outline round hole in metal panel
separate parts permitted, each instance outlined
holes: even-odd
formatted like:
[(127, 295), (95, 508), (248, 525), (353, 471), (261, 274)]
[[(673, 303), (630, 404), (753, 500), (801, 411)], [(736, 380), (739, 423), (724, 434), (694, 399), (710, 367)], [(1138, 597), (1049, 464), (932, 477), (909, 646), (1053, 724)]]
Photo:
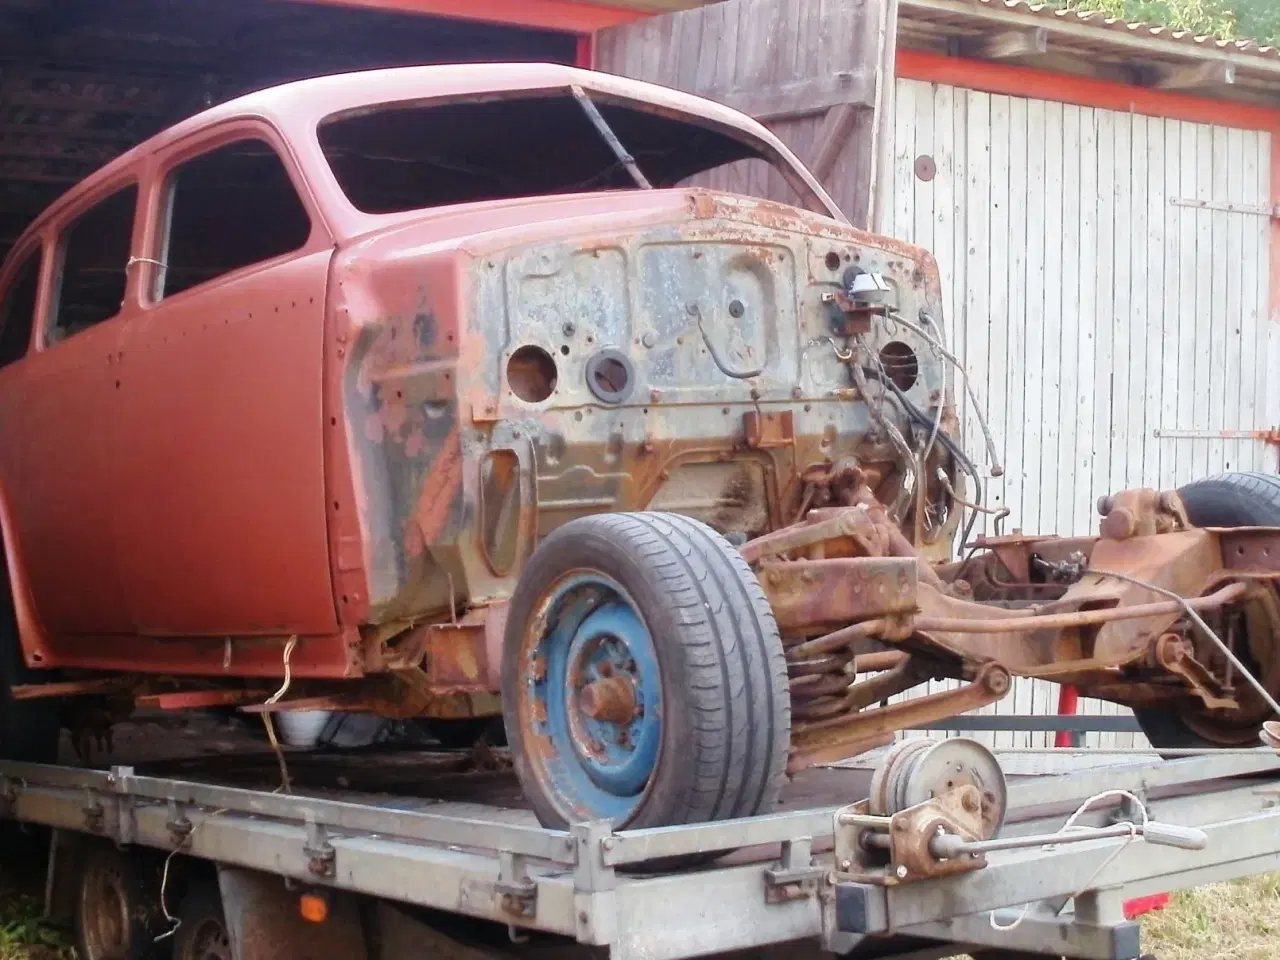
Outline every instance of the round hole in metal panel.
[(919, 363), (915, 352), (909, 345), (900, 341), (891, 341), (880, 350), (879, 359), (886, 375), (893, 384), (903, 391), (909, 390), (917, 381), (919, 373)]
[(526, 345), (517, 349), (510, 357), (507, 367), (507, 379), (511, 390), (519, 399), (529, 403), (539, 403), (548, 399), (556, 388), (558, 373), (554, 358), (544, 348), (534, 345)]
[(588, 362), (586, 372), (588, 385), (594, 396), (606, 403), (617, 404), (625, 401), (632, 391), (634, 384), (634, 368), (629, 358), (620, 351), (611, 348), (602, 350), (593, 355)]

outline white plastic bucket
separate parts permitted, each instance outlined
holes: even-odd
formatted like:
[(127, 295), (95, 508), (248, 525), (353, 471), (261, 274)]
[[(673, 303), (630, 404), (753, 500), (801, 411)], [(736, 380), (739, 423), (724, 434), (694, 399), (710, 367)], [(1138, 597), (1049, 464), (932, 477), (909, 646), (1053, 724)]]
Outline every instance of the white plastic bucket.
[(274, 722), (281, 742), (292, 747), (312, 747), (316, 745), (331, 716), (330, 711), (298, 711), (294, 712), (280, 712), (275, 715)]

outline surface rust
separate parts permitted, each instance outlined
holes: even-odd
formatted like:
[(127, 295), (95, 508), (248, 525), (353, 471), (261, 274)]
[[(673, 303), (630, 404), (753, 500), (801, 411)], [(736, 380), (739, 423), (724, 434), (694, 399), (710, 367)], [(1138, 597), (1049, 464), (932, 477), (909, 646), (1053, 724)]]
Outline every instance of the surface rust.
[[(393, 71), (293, 85), (214, 108), (123, 158), (57, 203), (18, 244), (51, 243), (108, 187), (135, 178), (144, 192), (164, 185), (156, 157), (180, 141), (209, 149), (252, 131), (284, 157), (313, 225), (297, 255), (158, 304), (148, 302), (160, 256), (153, 225), (138, 231), (121, 319), (54, 344), (38, 329), (39, 349), (4, 371), (0, 419), (25, 459), (0, 457), (0, 525), (28, 665), (170, 676), (154, 703), (184, 706), (257, 700), (268, 686), (248, 679), (288, 675), (296, 686), (272, 709), (368, 709), (395, 717), (496, 715), (508, 600), (539, 539), (579, 516), (658, 509), (700, 519), (732, 541), (757, 574), (782, 635), (795, 720), (791, 769), (857, 752), (912, 724), (938, 721), (1005, 696), (1011, 675), (1054, 679), (1128, 705), (1174, 704), (1220, 744), (1248, 738), (1265, 705), (1187, 618), (1183, 605), (1118, 573), (1184, 597), (1280, 692), (1280, 531), (1194, 529), (1177, 493), (1140, 488), (1101, 497), (1099, 537), (1008, 536), (977, 540), (962, 562), (950, 554), (967, 507), (952, 381), (939, 350), (916, 330), (946, 324), (938, 263), (920, 247), (851, 228), (776, 138), (742, 115), (667, 91), (545, 65)], [(666, 117), (730, 128), (782, 164), (813, 210), (689, 187), (531, 197), (380, 215), (360, 213), (342, 194), (315, 143), (314, 128), (332, 112), (431, 96), (499, 95), (569, 84), (640, 103)], [(612, 682), (582, 694), (593, 715), (625, 717), (630, 693)], [(890, 705), (876, 705), (935, 677), (962, 681), (960, 689)], [(234, 363), (236, 386), (211, 403), (206, 383)], [(848, 284), (858, 270), (884, 281), (869, 300)], [(117, 689), (72, 679), (59, 693), (85, 696)]]

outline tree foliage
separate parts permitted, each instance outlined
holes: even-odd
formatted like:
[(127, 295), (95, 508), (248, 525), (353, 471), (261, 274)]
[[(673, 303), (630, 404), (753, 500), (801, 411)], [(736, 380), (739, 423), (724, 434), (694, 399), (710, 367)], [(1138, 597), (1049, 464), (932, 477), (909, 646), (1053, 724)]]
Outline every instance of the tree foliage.
[(1109, 16), (1136, 22), (1158, 23), (1180, 30), (1227, 39), (1251, 37), (1265, 43), (1280, 43), (1280, 2), (1276, 0), (1066, 0), (1064, 5), (1072, 9), (1099, 11)]

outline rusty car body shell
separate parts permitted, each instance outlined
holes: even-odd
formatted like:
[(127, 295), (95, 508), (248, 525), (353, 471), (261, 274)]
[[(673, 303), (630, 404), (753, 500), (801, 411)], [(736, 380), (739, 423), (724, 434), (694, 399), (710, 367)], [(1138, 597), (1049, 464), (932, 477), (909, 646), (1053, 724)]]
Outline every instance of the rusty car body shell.
[[(0, 372), (0, 424), (15, 441), (0, 459), (0, 519), (26, 659), (31, 665), (218, 677), (280, 675), (284, 641), (298, 638), (290, 669), (299, 678), (354, 678), (404, 663), (393, 639), (452, 624), (461, 613), (499, 608), (536, 537), (582, 512), (650, 507), (737, 514), (721, 527), (755, 534), (784, 525), (798, 506), (803, 468), (854, 452), (867, 433), (866, 412), (833, 387), (841, 365), (805, 339), (823, 332), (821, 293), (840, 289), (839, 272), (857, 256), (923, 305), (941, 301), (936, 263), (921, 249), (853, 230), (791, 153), (763, 127), (729, 108), (652, 85), (546, 64), (407, 68), (301, 81), (218, 105), (140, 145), (76, 187), (38, 219), (16, 245), (9, 268), (37, 244), (47, 251), (36, 315), (47, 319), (59, 229), (123, 182), (138, 185), (139, 201), (125, 301), (118, 316), (55, 345), (38, 322), (27, 357)], [(774, 154), (816, 198), (820, 213), (692, 188), (541, 197), (382, 215), (361, 213), (345, 198), (320, 149), (315, 130), (325, 117), (372, 105), (566, 89), (571, 85), (736, 132)], [(165, 170), (184, 157), (243, 136), (261, 137), (279, 152), (313, 221), (305, 248), (156, 303), (149, 295), (159, 256), (158, 217)], [(512, 556), (496, 559), (478, 539), (480, 464), (491, 451), (505, 451), (519, 474), (517, 539)], [(547, 404), (523, 404), (503, 381), (510, 351), (529, 339), (559, 353), (562, 387)], [(626, 403), (606, 408), (580, 382), (592, 344), (625, 350), (638, 365), (637, 390)], [(741, 344), (717, 344), (697, 331), (725, 320), (719, 296), (727, 277), (745, 281), (765, 317)], [(768, 354), (765, 376), (706, 376), (707, 352), (731, 348)], [(468, 689), (494, 689), (495, 652), (477, 640)], [(502, 302), (514, 287), (520, 300), (504, 319)]]
[[(792, 154), (762, 126), (731, 109), (659, 87), (559, 66), (531, 64), (408, 68), (302, 81), (220, 105), (133, 150), (62, 198), (21, 237), (0, 275), (0, 293), (30, 250), (46, 251), (29, 353), (0, 372), (0, 527), (27, 664), (120, 675), (16, 689), (16, 698), (126, 692), (144, 705), (238, 704), (254, 710), (336, 709), (443, 718), (496, 715), (508, 601), (523, 564), (545, 534), (585, 514), (653, 509), (697, 517), (736, 542), (765, 589), (785, 651), (792, 710), (790, 770), (849, 755), (1007, 695), (1014, 675), (1055, 680), (1130, 706), (1175, 705), (1224, 746), (1248, 742), (1268, 706), (1221, 653), (1234, 648), (1258, 666), (1257, 685), (1280, 692), (1278, 531), (1195, 529), (1177, 493), (1137, 489), (1102, 498), (1099, 537), (979, 537), (962, 561), (947, 563), (964, 512), (997, 512), (965, 500), (964, 474), (978, 473), (959, 447), (937, 263), (924, 249), (852, 228)], [(317, 134), (328, 118), (398, 104), (446, 103), (569, 91), (731, 133), (780, 169), (812, 210), (685, 185), (470, 202), (387, 214), (363, 213), (344, 195)], [(312, 226), (299, 250), (156, 301), (150, 294), (163, 258), (160, 219), (166, 171), (185, 158), (246, 136), (266, 141), (283, 159)], [(121, 313), (57, 344), (47, 339), (59, 233), (89, 206), (128, 182), (139, 192)], [(927, 680), (948, 678), (959, 687), (891, 704), (889, 699)], [(884, 295), (860, 300), (850, 276), (872, 275)], [(287, 683), (264, 705), (260, 677), (284, 677)], [(1227, 641), (1190, 624), (1192, 614), (1213, 620)]]

